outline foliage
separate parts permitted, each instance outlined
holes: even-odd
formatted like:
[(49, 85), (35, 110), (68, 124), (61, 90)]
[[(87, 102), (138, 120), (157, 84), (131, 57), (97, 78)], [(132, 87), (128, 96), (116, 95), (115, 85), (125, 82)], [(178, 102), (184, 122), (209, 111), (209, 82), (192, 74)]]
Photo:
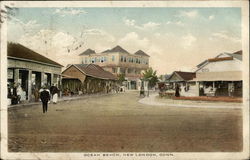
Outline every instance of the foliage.
[(118, 79), (118, 81), (121, 85), (124, 80), (125, 82), (125, 74), (122, 73), (117, 75)]
[(158, 79), (157, 74), (156, 76), (156, 71), (154, 71), (150, 66), (150, 68), (146, 70), (143, 74), (143, 79), (149, 81), (149, 86), (150, 88), (154, 87), (159, 80)]

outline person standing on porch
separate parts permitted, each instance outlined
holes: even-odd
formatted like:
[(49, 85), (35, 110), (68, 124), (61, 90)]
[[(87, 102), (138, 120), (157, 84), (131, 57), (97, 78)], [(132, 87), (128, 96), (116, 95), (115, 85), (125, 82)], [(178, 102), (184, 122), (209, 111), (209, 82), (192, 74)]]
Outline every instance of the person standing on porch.
[(50, 99), (50, 94), (47, 90), (46, 87), (43, 87), (43, 89), (40, 93), (40, 98), (42, 102), (43, 109), (43, 113), (47, 112), (48, 108), (48, 103)]

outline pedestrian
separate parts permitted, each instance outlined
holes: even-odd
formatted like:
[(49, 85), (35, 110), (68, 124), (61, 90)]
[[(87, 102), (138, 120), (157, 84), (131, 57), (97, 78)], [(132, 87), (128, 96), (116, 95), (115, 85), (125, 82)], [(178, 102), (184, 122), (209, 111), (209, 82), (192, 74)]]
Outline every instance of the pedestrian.
[(47, 87), (43, 87), (43, 89), (40, 93), (40, 98), (42, 102), (43, 109), (43, 113), (47, 112), (48, 108), (48, 103), (50, 99), (50, 94), (46, 88)]
[(58, 100), (58, 92), (59, 92), (58, 88), (54, 85), (52, 89), (51, 90), (52, 98), (53, 104), (56, 104)]
[(12, 95), (11, 104), (13, 105), (18, 104), (18, 99), (17, 90), (17, 86), (18, 85), (14, 84), (13, 91), (12, 90)]
[(180, 92), (179, 94), (180, 89), (178, 84), (176, 84), (175, 93), (175, 97), (180, 97)]

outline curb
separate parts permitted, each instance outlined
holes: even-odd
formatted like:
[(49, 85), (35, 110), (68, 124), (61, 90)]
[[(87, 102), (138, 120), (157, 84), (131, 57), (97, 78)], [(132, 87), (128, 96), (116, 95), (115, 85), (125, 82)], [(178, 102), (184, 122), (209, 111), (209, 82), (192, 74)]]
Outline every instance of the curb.
[[(119, 93), (110, 93), (108, 94), (96, 94), (88, 95), (80, 96), (72, 97), (64, 99), (62, 98), (63, 99), (58, 99), (58, 103), (66, 101), (71, 101), (83, 99), (90, 98), (94, 98), (100, 96), (107, 96), (117, 94)], [(33, 102), (24, 104), (10, 105), (7, 106), (8, 110), (10, 108), (25, 107), (37, 105), (40, 105), (41, 104), (40, 100), (39, 102)]]

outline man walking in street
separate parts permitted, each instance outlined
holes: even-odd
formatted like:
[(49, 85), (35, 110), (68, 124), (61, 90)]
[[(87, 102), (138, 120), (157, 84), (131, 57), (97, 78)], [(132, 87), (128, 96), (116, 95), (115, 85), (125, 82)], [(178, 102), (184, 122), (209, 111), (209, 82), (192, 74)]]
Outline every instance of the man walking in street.
[(40, 98), (42, 102), (43, 109), (43, 113), (47, 112), (48, 106), (48, 102), (50, 99), (50, 94), (46, 89), (46, 87), (43, 87), (43, 89), (40, 94)]

